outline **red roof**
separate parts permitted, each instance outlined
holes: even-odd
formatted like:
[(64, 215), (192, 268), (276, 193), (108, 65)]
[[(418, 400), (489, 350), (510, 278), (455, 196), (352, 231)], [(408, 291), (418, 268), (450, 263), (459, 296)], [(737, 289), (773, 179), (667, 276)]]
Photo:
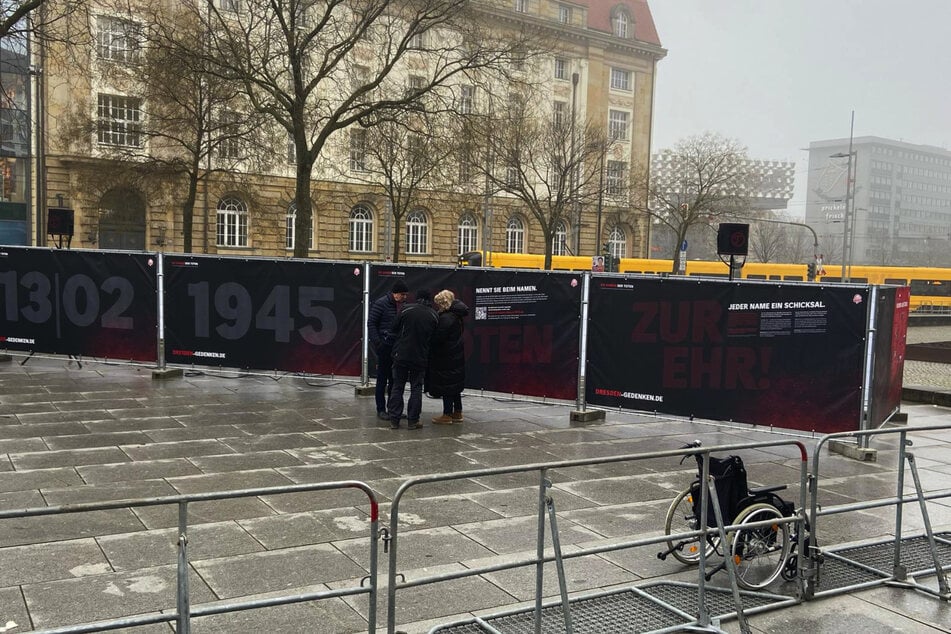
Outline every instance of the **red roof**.
[(620, 5), (627, 6), (634, 21), (634, 37), (640, 41), (660, 46), (660, 42), (647, 0), (571, 0), (571, 3), (588, 7), (588, 25), (590, 29), (612, 33), (611, 18), (612, 9)]

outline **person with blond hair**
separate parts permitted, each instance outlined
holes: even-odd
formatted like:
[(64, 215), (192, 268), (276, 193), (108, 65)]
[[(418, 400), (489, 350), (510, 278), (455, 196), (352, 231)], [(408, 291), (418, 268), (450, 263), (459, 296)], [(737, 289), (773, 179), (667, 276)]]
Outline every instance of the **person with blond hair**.
[(463, 320), (468, 314), (469, 310), (465, 303), (455, 297), (454, 293), (447, 289), (435, 294), (434, 304), (440, 316), (432, 340), (427, 378), (427, 392), (434, 397), (441, 397), (443, 402), (443, 414), (432, 419), (433, 424), (450, 424), (463, 421), (462, 394), (465, 384), (465, 352), (463, 339), (464, 325)]

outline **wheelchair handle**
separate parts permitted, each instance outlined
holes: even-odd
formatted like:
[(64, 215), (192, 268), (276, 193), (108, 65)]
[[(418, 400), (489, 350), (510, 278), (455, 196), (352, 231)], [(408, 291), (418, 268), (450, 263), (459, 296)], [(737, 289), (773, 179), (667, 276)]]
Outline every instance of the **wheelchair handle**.
[[(702, 442), (698, 439), (688, 443), (679, 448), (682, 448), (680, 449), (698, 448), (702, 446)], [(685, 460), (689, 457), (685, 455), (681, 459), (679, 464), (683, 464)]]

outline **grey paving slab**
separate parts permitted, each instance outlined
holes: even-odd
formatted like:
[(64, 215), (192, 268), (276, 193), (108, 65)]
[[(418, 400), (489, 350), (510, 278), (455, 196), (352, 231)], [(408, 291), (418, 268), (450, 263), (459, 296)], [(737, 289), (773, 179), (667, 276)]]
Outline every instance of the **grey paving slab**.
[(85, 434), (52, 436), (45, 439), (51, 450), (71, 449), (114, 446), (144, 443), (149, 441), (148, 436), (139, 431), (114, 432), (110, 433), (92, 433), (87, 430)]
[(281, 467), (296, 466), (305, 463), (296, 456), (292, 450), (272, 450), (270, 451), (262, 451), (210, 456), (200, 456), (192, 457), (188, 460), (195, 466), (197, 471), (208, 474), (234, 472), (255, 469), (273, 469)]
[(0, 587), (0, 627), (7, 634), (32, 631), (28, 610), (18, 587)]
[(296, 458), (303, 464), (324, 464), (353, 465), (366, 464), (373, 460), (393, 457), (394, 453), (383, 446), (372, 444), (355, 444), (338, 447), (329, 447), (324, 445), (317, 447), (307, 447), (287, 449), (286, 453)]
[(63, 468), (41, 469), (0, 473), (0, 492), (70, 486), (75, 486), (83, 484), (82, 480), (75, 469), (68, 467)]
[(104, 483), (160, 479), (201, 473), (200, 469), (187, 459), (181, 458), (172, 459), (92, 465), (77, 466), (76, 470), (87, 484), (100, 484)]
[[(514, 517), (526, 515), (535, 515), (537, 511), (539, 495), (537, 486), (515, 489), (467, 494), (466, 497), (506, 517)], [(563, 511), (594, 506), (594, 502), (578, 497), (566, 492), (560, 492), (555, 497), (557, 511)]]
[[(176, 569), (173, 565), (142, 570), (89, 576), (80, 578), (26, 585), (22, 587), (33, 623), (38, 628), (46, 628), (133, 615), (174, 608), (175, 604), (176, 580)], [(189, 589), (193, 602), (209, 601), (215, 598), (199, 575), (191, 573), (189, 577)]]
[[(143, 416), (141, 411), (137, 410), (139, 415), (122, 417), (117, 416), (113, 420), (83, 421), (91, 433), (107, 433), (132, 430), (141, 431), (160, 429), (180, 429), (184, 426), (171, 417), (158, 415), (156, 411), (150, 408), (147, 416)], [(115, 416), (117, 412), (109, 412)]]
[[(436, 498), (453, 495), (462, 496), (471, 493), (479, 493), (491, 490), (481, 482), (474, 479), (467, 478), (457, 480), (429, 482), (409, 487), (403, 491), (403, 499)], [(373, 488), (385, 499), (392, 499), (406, 479), (393, 477), (389, 479), (377, 480), (372, 481)]]
[(131, 511), (124, 509), (103, 511), (95, 511), (46, 516), (10, 519), (3, 520), (3, 531), (0, 531), (0, 547), (36, 544), (93, 536), (136, 531), (144, 528), (142, 524)]
[(125, 445), (121, 447), (133, 460), (154, 460), (172, 458), (227, 454), (235, 452), (231, 447), (215, 439), (199, 440), (178, 442)]
[(113, 570), (93, 538), (36, 545), (20, 546), (0, 549), (0, 567), (5, 585), (22, 585), (75, 577), (107, 573)]
[(142, 433), (152, 442), (177, 442), (185, 440), (208, 439), (220, 439), (236, 437), (249, 437), (247, 433), (233, 425), (208, 425), (200, 426), (154, 429), (147, 430)]
[[(177, 529), (146, 530), (141, 532), (103, 536), (96, 539), (98, 545), (112, 567), (117, 571), (129, 571), (175, 563), (178, 552), (178, 541), (179, 533)], [(258, 552), (264, 550), (264, 546), (234, 521), (189, 526), (187, 534), (188, 538), (187, 548), (190, 561)]]
[[(456, 524), (501, 519), (502, 515), (468, 499), (456, 496), (449, 497), (437, 497), (422, 499), (406, 499), (401, 501), (399, 508), (399, 524), (400, 530), (415, 530), (440, 526), (448, 526)], [(380, 508), (382, 524), (389, 525), (392, 504), (383, 504)]]
[[(323, 509), (346, 509), (353, 508), (362, 509), (369, 513), (369, 498), (364, 491), (354, 488), (334, 488), (334, 489), (270, 495), (262, 496), (262, 500), (271, 508), (280, 513), (297, 513)], [(377, 502), (383, 501), (378, 497)]]
[(90, 449), (74, 450), (56, 450), (11, 454), (10, 459), (18, 471), (60, 467), (72, 467), (82, 465), (94, 465), (127, 462), (131, 460), (126, 454), (116, 447), (99, 447)]
[[(21, 491), (0, 492), (0, 510), (20, 510), (47, 506), (40, 492), (36, 490)], [(3, 528), (2, 522), (0, 528)]]
[(437, 473), (451, 473), (476, 470), (482, 466), (469, 459), (457, 454), (428, 454), (426, 455), (411, 455), (377, 461), (379, 466), (388, 470), (395, 475), (406, 477), (417, 475), (427, 475)]
[[(240, 632), (336, 632), (351, 633), (367, 631), (367, 623), (364, 617), (340, 599), (326, 599), (320, 601), (295, 604), (202, 617), (193, 619), (191, 623), (191, 631), (197, 634), (234, 634)], [(256, 598), (269, 597), (279, 593), (263, 594)], [(312, 588), (318, 590), (324, 588)]]
[(559, 516), (567, 518), (577, 525), (603, 536), (635, 539), (663, 527), (670, 501), (666, 499), (654, 501), (595, 507), (562, 512)]
[(363, 509), (348, 507), (325, 510), (296, 513), (288, 513), (267, 517), (242, 520), (237, 523), (268, 551), (350, 538), (368, 538), (370, 534), (369, 514)]
[(115, 500), (134, 500), (175, 495), (177, 491), (164, 480), (146, 480), (134, 482), (111, 482), (52, 489), (44, 489), (43, 494), (51, 506), (56, 506), (70, 504), (91, 503)]
[(13, 470), (13, 466), (10, 460), (9, 455), (5, 454), (0, 454), (0, 472), (5, 472)]
[[(398, 532), (399, 572), (404, 573), (429, 567), (491, 556), (496, 553), (464, 532), (452, 527), (438, 527)], [(334, 542), (334, 546), (365, 568), (369, 569), (369, 551), (367, 539), (351, 539)], [(381, 551), (379, 555), (380, 571), (388, 570), (388, 557)]]
[[(464, 532), (468, 537), (482, 545), (494, 554), (509, 554), (519, 552), (535, 552), (537, 541), (537, 522), (536, 517), (525, 517), (507, 518), (457, 526), (459, 530)], [(559, 536), (562, 547), (574, 543), (594, 540), (601, 536), (566, 519), (558, 521)], [(546, 544), (551, 545), (550, 527), (546, 522), (545, 534)]]
[[(334, 481), (353, 480), (371, 481), (381, 479), (394, 477), (400, 475), (378, 461), (370, 463), (361, 463), (345, 462), (330, 464), (324, 464), (304, 465), (277, 469), (277, 471), (294, 482), (299, 483), (330, 482)], [(394, 462), (388, 465), (393, 466)]]
[[(581, 498), (600, 504), (620, 504), (633, 501), (669, 500), (671, 496), (671, 491), (652, 482), (645, 477), (637, 476), (636, 477), (608, 478), (590, 481), (565, 482), (555, 485), (553, 489), (559, 489)], [(558, 500), (557, 494), (553, 491), (551, 496)]]
[(61, 423), (51, 422), (53, 423), (9, 425), (0, 426), (0, 439), (41, 438), (48, 439), (57, 436), (71, 436), (81, 434), (89, 433), (82, 423), (76, 422), (65, 422)]
[(113, 417), (107, 412), (97, 411), (76, 411), (70, 410), (64, 411), (56, 410), (54, 411), (30, 412), (17, 412), (16, 418), (20, 423), (25, 425), (39, 423), (61, 423), (76, 422), (85, 424), (91, 422), (109, 422), (113, 421)]
[(165, 479), (166, 481), (180, 493), (185, 494), (203, 493), (246, 489), (276, 487), (291, 485), (292, 481), (284, 475), (272, 469), (258, 469), (254, 470), (183, 476)]
[(316, 446), (321, 442), (308, 434), (300, 433), (284, 433), (282, 434), (273, 434), (262, 436), (256, 436), (244, 435), (224, 438), (220, 441), (236, 452), (263, 451)]
[[(274, 510), (264, 502), (256, 498), (238, 498), (221, 500), (188, 503), (189, 524), (193, 525), (267, 516), (274, 514)], [(178, 525), (178, 507), (170, 504), (161, 506), (139, 507), (134, 510), (136, 515), (147, 528), (152, 529), (173, 527)]]
[[(638, 576), (603, 559), (597, 558), (588, 558), (574, 559), (564, 559), (565, 584), (570, 593), (596, 589), (619, 584), (632, 584), (640, 580)], [(536, 595), (536, 566), (532, 565), (509, 570), (484, 574), (485, 578), (491, 581), (520, 601), (533, 601)], [(546, 600), (560, 597), (558, 572), (554, 561), (544, 565), (542, 593)], [(495, 559), (472, 561), (471, 565), (475, 567), (493, 564)], [(570, 547), (565, 554), (570, 552)]]
[(366, 574), (366, 570), (358, 565), (331, 545), (318, 544), (309, 546), (261, 552), (239, 557), (225, 557), (194, 562), (194, 567), (220, 598), (230, 598), (297, 588), (346, 579), (358, 579)]
[(482, 449), (474, 451), (462, 451), (458, 454), (471, 462), (479, 469), (501, 467), (516, 466), (537, 463), (557, 462), (560, 458), (537, 447), (511, 447), (500, 449)]

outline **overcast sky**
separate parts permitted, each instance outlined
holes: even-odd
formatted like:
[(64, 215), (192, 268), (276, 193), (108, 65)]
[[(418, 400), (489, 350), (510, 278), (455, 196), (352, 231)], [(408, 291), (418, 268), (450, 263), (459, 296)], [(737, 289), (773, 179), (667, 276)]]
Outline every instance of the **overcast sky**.
[(710, 130), (741, 141), (754, 158), (788, 160), (797, 162), (797, 189), (805, 187), (807, 153), (800, 150), (816, 139), (848, 138), (851, 110), (855, 110), (855, 136), (877, 136), (951, 149), (951, 0), (648, 0), (662, 44), (669, 52), (658, 64), (655, 102), (653, 151), (672, 146), (680, 138)]

